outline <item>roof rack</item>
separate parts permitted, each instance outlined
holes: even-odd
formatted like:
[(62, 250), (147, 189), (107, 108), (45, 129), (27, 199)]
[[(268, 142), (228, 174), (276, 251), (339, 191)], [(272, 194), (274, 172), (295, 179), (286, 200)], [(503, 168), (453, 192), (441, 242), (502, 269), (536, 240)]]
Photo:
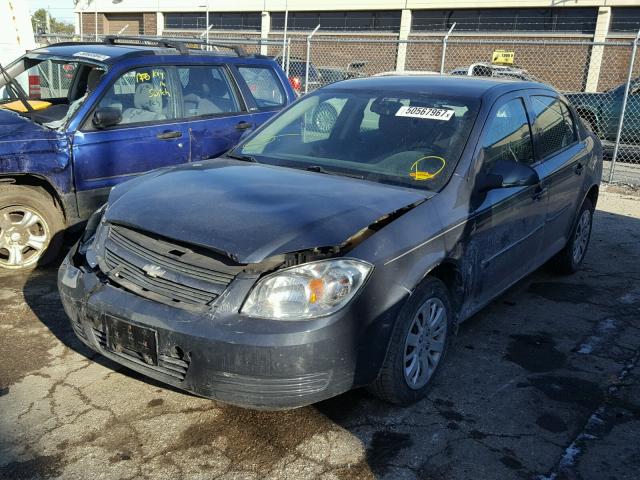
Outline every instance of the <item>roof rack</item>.
[(223, 41), (219, 42), (208, 42), (204, 40), (192, 38), (187, 38), (143, 36), (125, 36), (109, 35), (104, 38), (103, 43), (111, 45), (120, 44), (138, 45), (153, 44), (163, 47), (176, 49), (183, 54), (189, 54), (189, 45), (211, 46), (217, 48), (226, 48), (232, 50), (237, 56), (242, 57), (247, 55), (242, 47), (231, 43), (227, 43)]

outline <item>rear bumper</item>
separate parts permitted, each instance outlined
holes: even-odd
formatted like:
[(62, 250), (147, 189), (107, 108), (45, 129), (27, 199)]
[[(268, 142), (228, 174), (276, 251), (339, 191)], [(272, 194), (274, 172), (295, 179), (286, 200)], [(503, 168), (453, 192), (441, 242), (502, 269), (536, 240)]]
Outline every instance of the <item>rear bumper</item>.
[[(337, 395), (353, 387), (356, 364), (355, 323), (347, 309), (334, 318), (326, 318), (311, 322), (275, 322), (244, 317), (237, 314), (194, 313), (151, 301), (100, 281), (95, 273), (75, 268), (67, 258), (59, 269), (58, 284), (63, 306), (79, 339), (93, 350), (118, 363), (152, 378), (198, 395), (245, 407), (260, 409), (284, 409), (300, 407)], [(156, 332), (157, 362), (150, 365), (140, 358), (122, 351), (118, 352), (107, 346), (107, 329), (112, 319), (128, 324), (152, 329)]]

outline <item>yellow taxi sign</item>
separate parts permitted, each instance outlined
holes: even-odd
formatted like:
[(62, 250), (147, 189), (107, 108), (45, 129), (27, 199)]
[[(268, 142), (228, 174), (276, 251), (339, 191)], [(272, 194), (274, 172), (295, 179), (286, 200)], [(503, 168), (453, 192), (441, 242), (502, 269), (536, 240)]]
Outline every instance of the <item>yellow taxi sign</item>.
[(511, 51), (501, 50), (495, 50), (492, 55), (492, 64), (505, 64), (512, 65), (514, 62), (515, 52)]

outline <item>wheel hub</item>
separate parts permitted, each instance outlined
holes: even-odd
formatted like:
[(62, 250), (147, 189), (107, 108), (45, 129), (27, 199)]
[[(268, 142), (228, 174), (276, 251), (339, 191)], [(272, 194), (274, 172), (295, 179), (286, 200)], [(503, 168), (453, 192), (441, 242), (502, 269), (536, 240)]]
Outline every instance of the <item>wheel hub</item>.
[(18, 244), (25, 243), (21, 240), (23, 240), (23, 235), (21, 232), (17, 231), (11, 231), (9, 232), (8, 233), (8, 240), (13, 244)]
[(48, 227), (38, 213), (24, 206), (16, 206), (0, 209), (0, 266), (11, 269), (27, 267), (36, 263), (45, 251), (49, 241), (49, 232)]

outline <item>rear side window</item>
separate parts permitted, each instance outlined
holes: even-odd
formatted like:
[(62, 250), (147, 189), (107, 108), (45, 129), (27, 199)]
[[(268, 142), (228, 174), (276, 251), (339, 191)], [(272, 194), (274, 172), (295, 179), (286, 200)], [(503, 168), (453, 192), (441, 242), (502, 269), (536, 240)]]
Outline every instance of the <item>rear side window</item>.
[(254, 98), (259, 109), (265, 109), (278, 108), (285, 105), (285, 95), (281, 84), (273, 69), (266, 67), (239, 67), (238, 70), (246, 83)]
[(525, 107), (522, 99), (517, 98), (507, 102), (498, 109), (489, 121), (483, 146), (485, 167), (498, 160), (513, 160), (523, 163), (530, 164), (534, 162), (532, 138)]
[(547, 96), (532, 96), (532, 106), (536, 116), (534, 127), (538, 135), (539, 153), (541, 158), (547, 157), (561, 150), (577, 141), (573, 119), (567, 107), (563, 102), (556, 98)]
[(236, 113), (241, 111), (240, 103), (233, 87), (224, 68), (219, 66), (191, 66), (189, 67), (178, 67), (178, 75), (182, 89), (183, 115), (187, 117), (195, 117)]

